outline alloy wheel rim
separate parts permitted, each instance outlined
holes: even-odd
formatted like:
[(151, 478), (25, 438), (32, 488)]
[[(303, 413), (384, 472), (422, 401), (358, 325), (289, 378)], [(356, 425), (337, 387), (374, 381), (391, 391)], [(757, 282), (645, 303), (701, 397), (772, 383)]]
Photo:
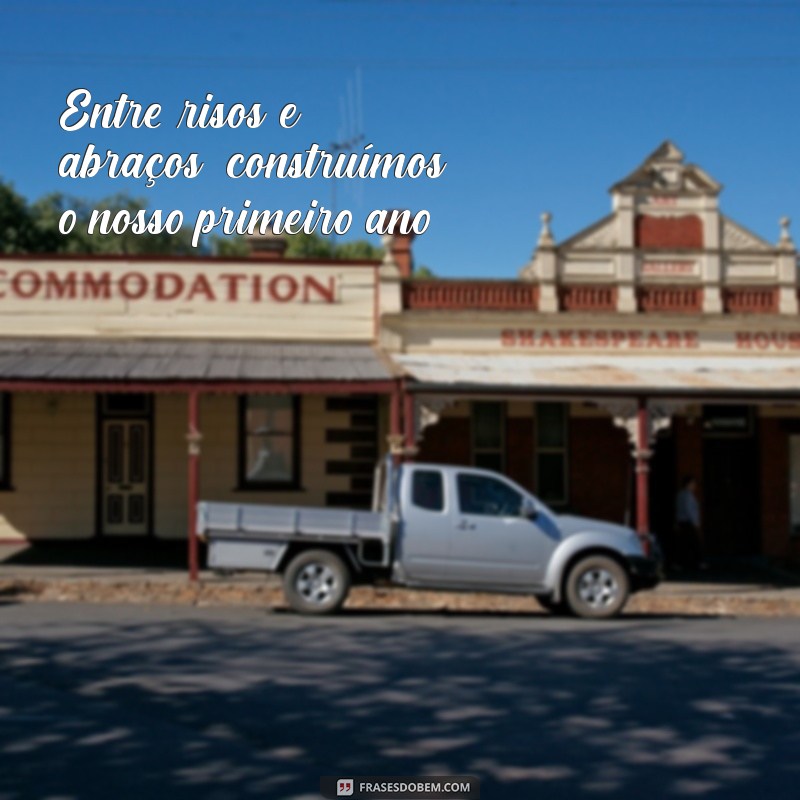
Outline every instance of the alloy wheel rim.
[(298, 592), (307, 602), (316, 605), (323, 605), (327, 603), (338, 588), (338, 580), (334, 571), (328, 566), (321, 563), (313, 562), (303, 567), (296, 578), (295, 585)]
[(620, 590), (618, 581), (611, 572), (603, 568), (592, 568), (581, 575), (577, 586), (579, 596), (586, 605), (593, 609), (603, 609), (613, 605), (619, 596)]

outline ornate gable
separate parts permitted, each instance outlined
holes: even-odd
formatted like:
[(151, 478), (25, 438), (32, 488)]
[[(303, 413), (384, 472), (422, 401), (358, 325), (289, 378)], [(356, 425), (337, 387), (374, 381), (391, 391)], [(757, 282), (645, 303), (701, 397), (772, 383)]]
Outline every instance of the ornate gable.
[(670, 141), (665, 141), (654, 151), (630, 174), (611, 188), (612, 193), (630, 194), (649, 193), (693, 193), (717, 195), (723, 187), (703, 170), (695, 165), (685, 163), (683, 152)]
[(560, 246), (561, 250), (571, 249), (578, 250), (586, 250), (614, 248), (617, 244), (617, 231), (616, 216), (611, 214), (588, 227), (563, 242)]
[(721, 214), (722, 229), (721, 242), (723, 250), (770, 252), (775, 248), (772, 245), (737, 223)]

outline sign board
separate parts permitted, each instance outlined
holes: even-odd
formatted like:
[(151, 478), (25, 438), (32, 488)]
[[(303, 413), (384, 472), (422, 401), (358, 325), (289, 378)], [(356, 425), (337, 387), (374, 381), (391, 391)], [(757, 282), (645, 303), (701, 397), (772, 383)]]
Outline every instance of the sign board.
[(373, 266), (343, 263), (318, 265), (278, 262), (199, 260), (49, 259), (0, 259), (0, 335), (115, 335), (234, 337), (248, 338), (369, 340), (373, 337), (377, 274)]

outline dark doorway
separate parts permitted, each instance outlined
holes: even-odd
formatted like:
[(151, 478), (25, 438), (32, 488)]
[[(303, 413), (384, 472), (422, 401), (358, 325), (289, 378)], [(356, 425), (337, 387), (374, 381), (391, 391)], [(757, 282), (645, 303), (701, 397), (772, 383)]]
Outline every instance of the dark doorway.
[(708, 555), (727, 556), (753, 556), (760, 552), (760, 506), (758, 449), (751, 408), (742, 406), (705, 406), (703, 417), (704, 442), (703, 447), (702, 523), (705, 549)]
[(655, 534), (668, 557), (671, 556), (675, 511), (675, 500), (677, 489), (676, 478), (675, 439), (671, 429), (660, 432), (656, 439), (650, 463), (649, 493), (650, 497), (650, 522), (651, 532)]

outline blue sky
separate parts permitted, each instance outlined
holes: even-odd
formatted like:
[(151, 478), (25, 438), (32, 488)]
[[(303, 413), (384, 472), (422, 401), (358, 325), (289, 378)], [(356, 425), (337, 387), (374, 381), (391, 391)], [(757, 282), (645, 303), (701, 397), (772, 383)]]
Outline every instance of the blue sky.
[[(774, 242), (783, 213), (800, 219), (799, 3), (738, 0), (483, 1), (479, 0), (309, 0), (305, 2), (246, 2), (29, 3), (1, 3), (0, 175), (30, 199), (55, 190), (95, 199), (120, 190), (146, 198), (150, 208), (181, 209), (189, 220), (202, 208), (238, 207), (248, 198), (256, 208), (305, 208), (312, 199), (329, 206), (332, 187), (323, 181), (229, 181), (224, 162), (232, 152), (300, 151), (314, 141), (326, 147), (341, 135), (342, 107), (361, 90), (362, 123), (355, 126), (379, 152), (442, 152), (449, 166), (440, 180), (339, 182), (338, 205), (354, 211), (353, 236), (371, 208), (428, 209), (431, 226), (415, 245), (417, 260), (445, 276), (511, 277), (529, 257), (538, 233), (540, 211), (551, 210), (555, 235), (562, 239), (609, 212), (608, 186), (630, 171), (665, 138), (673, 139), (689, 157), (726, 185), (721, 201), (725, 212)], [(207, 165), (198, 179), (161, 180), (150, 190), (139, 180), (59, 179), (56, 165), (65, 152), (83, 150), (88, 142), (120, 152), (199, 152)], [(124, 92), (142, 103), (162, 103), (164, 123), (158, 131), (61, 131), (57, 123), (69, 90), (87, 87), (97, 101), (108, 102)], [(184, 98), (200, 101), (208, 91), (222, 102), (260, 102), (272, 118), (259, 130), (175, 130)], [(292, 131), (278, 129), (276, 115), (286, 102), (296, 102), (305, 116)]]

